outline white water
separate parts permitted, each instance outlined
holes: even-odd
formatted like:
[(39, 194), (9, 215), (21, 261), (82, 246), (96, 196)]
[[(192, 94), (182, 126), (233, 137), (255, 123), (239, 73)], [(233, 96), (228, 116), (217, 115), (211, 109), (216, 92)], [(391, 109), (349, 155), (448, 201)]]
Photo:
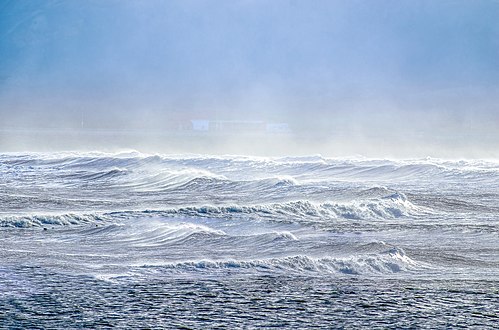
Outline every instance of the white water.
[(122, 154), (87, 153), (31, 154), (0, 154), (0, 224), (2, 232), (2, 265), (6, 268), (21, 265), (46, 267), (53, 271), (102, 278), (140, 279), (159, 276), (212, 276), (222, 272), (230, 274), (305, 274), (347, 276), (387, 276), (420, 277), (493, 278), (499, 274), (498, 222), (499, 163), (491, 161), (456, 161), (425, 159), (399, 161), (362, 159), (329, 159), (318, 156), (308, 157), (278, 158), (143, 155), (134, 152)]

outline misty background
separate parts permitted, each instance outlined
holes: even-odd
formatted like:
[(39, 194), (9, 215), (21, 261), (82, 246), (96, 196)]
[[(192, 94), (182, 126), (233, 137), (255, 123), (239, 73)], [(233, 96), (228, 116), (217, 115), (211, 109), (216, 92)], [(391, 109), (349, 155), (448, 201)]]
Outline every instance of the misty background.
[[(394, 0), (358, 1), (320, 1), (274, 0), (206, 1), (46, 0), (1, 0), (0, 8), (0, 151), (70, 149), (86, 148), (91, 149), (134, 148), (146, 151), (286, 154), (290, 153), (338, 155), (468, 157), (499, 157), (499, 0), (398, 1)], [(225, 134), (194, 131), (188, 124), (197, 119), (227, 121), (282, 123), (289, 125), (289, 132), (278, 134), (232, 131)]]

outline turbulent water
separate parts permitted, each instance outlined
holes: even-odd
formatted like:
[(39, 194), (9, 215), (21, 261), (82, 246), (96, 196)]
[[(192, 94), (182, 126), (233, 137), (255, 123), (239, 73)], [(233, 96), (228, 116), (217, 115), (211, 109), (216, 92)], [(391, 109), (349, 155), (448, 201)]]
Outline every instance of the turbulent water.
[(495, 327), (499, 322), (499, 163), (491, 161), (448, 161), (433, 159), (399, 161), (362, 159), (331, 159), (320, 157), (277, 158), (146, 155), (132, 152), (117, 154), (89, 153), (50, 153), (0, 154), (0, 327), (85, 327), (184, 327), (188, 328), (243, 327), (405, 328), (410, 327)]

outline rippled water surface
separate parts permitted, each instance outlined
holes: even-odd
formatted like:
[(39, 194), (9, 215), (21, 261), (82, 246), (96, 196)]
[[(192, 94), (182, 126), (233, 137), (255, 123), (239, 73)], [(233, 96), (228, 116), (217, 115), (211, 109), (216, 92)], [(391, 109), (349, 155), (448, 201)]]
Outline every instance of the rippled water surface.
[(499, 320), (499, 163), (491, 161), (452, 161), (425, 159), (400, 161), (361, 159), (329, 159), (318, 156), (278, 158), (143, 155), (135, 152), (118, 154), (87, 153), (27, 154), (0, 154), (0, 327), (185, 327), (189, 328), (238, 327), (367, 327), (396, 328), (419, 327), (495, 327)]

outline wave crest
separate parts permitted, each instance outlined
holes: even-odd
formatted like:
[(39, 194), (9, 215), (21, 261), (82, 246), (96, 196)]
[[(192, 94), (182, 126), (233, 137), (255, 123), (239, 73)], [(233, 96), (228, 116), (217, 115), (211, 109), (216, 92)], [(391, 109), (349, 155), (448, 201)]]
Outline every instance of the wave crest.
[(153, 216), (174, 217), (184, 216), (206, 218), (213, 217), (218, 218), (251, 217), (257, 219), (276, 221), (306, 223), (318, 223), (336, 219), (359, 220), (387, 220), (408, 217), (415, 217), (428, 214), (426, 209), (412, 204), (404, 194), (396, 192), (383, 197), (364, 201), (357, 201), (346, 203), (327, 202), (320, 203), (304, 200), (258, 205), (214, 205), (192, 206), (152, 210), (132, 211), (120, 211), (83, 214), (76, 214), (72, 213), (56, 215), (24, 215), (0, 217), (0, 227), (33, 227), (47, 225), (79, 225), (96, 222)]
[(50, 215), (24, 215), (14, 216), (0, 217), (0, 227), (15, 227), (19, 228), (38, 227), (49, 225), (79, 225), (91, 223), (99, 223), (105, 220), (105, 216), (97, 214), (76, 214), (68, 213), (70, 214)]
[(198, 260), (174, 262), (151, 265), (139, 265), (144, 268), (155, 268), (161, 271), (176, 273), (194, 272), (233, 271), (245, 270), (247, 271), (277, 273), (281, 272), (287, 274), (291, 273), (364, 275), (389, 274), (410, 271), (414, 271), (423, 266), (406, 255), (402, 249), (394, 247), (382, 253), (369, 255), (351, 256), (342, 258), (328, 257), (312, 257), (304, 255), (297, 255), (284, 257), (252, 260), (236, 260), (232, 259), (220, 260)]

